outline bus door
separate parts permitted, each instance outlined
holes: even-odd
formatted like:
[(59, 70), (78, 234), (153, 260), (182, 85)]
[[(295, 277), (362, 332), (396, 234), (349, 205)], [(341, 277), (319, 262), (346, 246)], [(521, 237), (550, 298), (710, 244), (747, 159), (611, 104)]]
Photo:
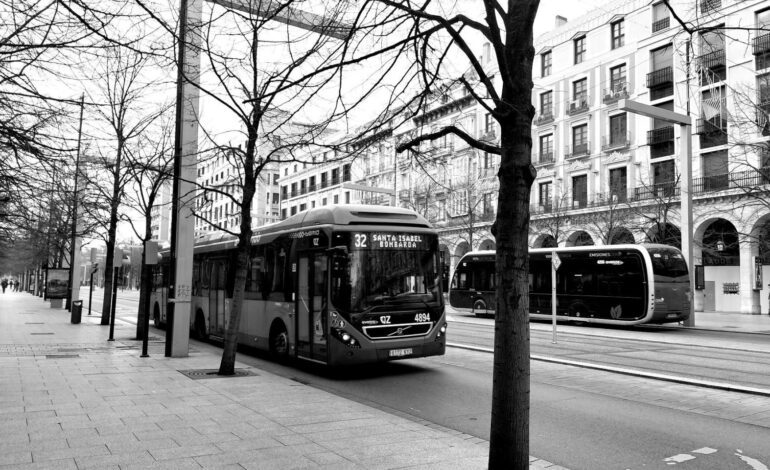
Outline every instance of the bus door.
[(327, 323), (326, 318), (327, 292), (326, 285), (328, 264), (326, 254), (315, 252), (306, 252), (298, 254), (297, 275), (297, 294), (295, 324), (297, 355), (325, 362), (327, 358)]
[(211, 261), (211, 288), (209, 291), (209, 323), (210, 331), (222, 334), (225, 332), (225, 302), (227, 270), (226, 260), (220, 259)]

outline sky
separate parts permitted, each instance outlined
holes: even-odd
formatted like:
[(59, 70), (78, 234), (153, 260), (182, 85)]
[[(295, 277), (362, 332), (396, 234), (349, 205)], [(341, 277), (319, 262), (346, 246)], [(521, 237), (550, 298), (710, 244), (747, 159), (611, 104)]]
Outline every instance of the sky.
[(534, 36), (536, 37), (544, 33), (553, 28), (555, 21), (555, 16), (560, 15), (567, 18), (568, 21), (574, 20), (583, 15), (596, 8), (604, 6), (608, 3), (608, 0), (580, 0), (576, 1), (560, 0), (541, 0), (534, 26)]

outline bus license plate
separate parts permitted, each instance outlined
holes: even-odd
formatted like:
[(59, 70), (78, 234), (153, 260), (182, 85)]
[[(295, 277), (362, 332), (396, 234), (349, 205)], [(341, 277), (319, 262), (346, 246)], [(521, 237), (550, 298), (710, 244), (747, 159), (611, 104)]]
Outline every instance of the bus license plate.
[(392, 357), (400, 357), (407, 356), (413, 354), (413, 352), (412, 348), (406, 348), (402, 349), (394, 349), (389, 351), (389, 356)]

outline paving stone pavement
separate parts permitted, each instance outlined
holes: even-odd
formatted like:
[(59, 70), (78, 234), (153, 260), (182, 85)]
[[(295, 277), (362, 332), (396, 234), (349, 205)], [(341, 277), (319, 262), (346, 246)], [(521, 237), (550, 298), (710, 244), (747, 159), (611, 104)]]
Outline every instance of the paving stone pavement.
[[(249, 375), (221, 378), (201, 372), (193, 378), (179, 371), (218, 369), (220, 356), (191, 347), (188, 358), (166, 358), (161, 341), (150, 341), (149, 358), (140, 358), (141, 342), (131, 339), (136, 327), (126, 324), (116, 324), (114, 342), (107, 341), (108, 327), (98, 325), (99, 316), (83, 317), (81, 324), (71, 324), (69, 311), (49, 308), (49, 303), (27, 293), (5, 292), (0, 298), (0, 469), (288, 469), (292, 468), (365, 469), (486, 469), (489, 443), (453, 430), (391, 414), (243, 364), (237, 364), (238, 369), (248, 369)], [(560, 470), (559, 466), (531, 456), (529, 468)]]

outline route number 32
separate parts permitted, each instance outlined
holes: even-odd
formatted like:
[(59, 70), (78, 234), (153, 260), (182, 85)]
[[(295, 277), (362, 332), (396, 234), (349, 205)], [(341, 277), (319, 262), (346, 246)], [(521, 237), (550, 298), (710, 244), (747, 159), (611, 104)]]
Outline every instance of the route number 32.
[(355, 238), (354, 245), (357, 248), (366, 248), (367, 246), (367, 235), (365, 234), (355, 234)]

